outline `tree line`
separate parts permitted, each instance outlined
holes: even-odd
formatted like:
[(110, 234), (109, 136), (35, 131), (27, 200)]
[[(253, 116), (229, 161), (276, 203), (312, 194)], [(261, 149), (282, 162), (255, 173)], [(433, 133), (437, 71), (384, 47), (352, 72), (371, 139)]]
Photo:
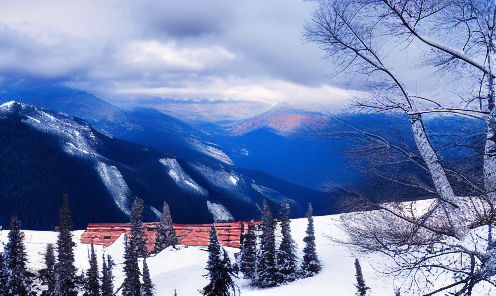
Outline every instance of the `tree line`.
[[(124, 281), (120, 287), (114, 287), (113, 274), (114, 263), (110, 255), (102, 255), (101, 262), (102, 266), (100, 274), (98, 260), (92, 243), (88, 257), (90, 268), (78, 273), (75, 263), (74, 249), (76, 245), (72, 233), (74, 229), (67, 195), (64, 195), (59, 213), (58, 235), (56, 244), (47, 244), (44, 256), (45, 267), (36, 273), (30, 272), (26, 267), (27, 255), (23, 240), (24, 236), (21, 230), (21, 223), (17, 217), (12, 217), (5, 251), (0, 255), (0, 295), (12, 296), (23, 295), (42, 295), (75, 296), (82, 292), (86, 296), (110, 296), (120, 292), (124, 296), (151, 296), (155, 293), (146, 259), (150, 254), (146, 244), (143, 220), (143, 199), (136, 198), (133, 203), (130, 218), (130, 233), (126, 235), (124, 257)], [(207, 265), (209, 284), (199, 292), (204, 295), (235, 295), (238, 290), (233, 279), (241, 272), (244, 278), (249, 279), (252, 286), (263, 288), (278, 286), (301, 278), (313, 276), (322, 269), (316, 251), (311, 204), (307, 212), (308, 224), (306, 233), (304, 253), (301, 266), (298, 265), (295, 243), (291, 236), (289, 215), (290, 211), (289, 204), (282, 208), (280, 214), (280, 224), (281, 242), (276, 249), (276, 236), (277, 222), (273, 217), (266, 201), (263, 202), (262, 221), (258, 230), (252, 220), (249, 224), (247, 233), (241, 235), (241, 250), (236, 264), (232, 264), (227, 253), (220, 245), (213, 225), (210, 233), (209, 254)], [(178, 245), (168, 205), (164, 202), (163, 212), (157, 228), (156, 244), (151, 252), (156, 254), (168, 247)], [(141, 269), (139, 262), (142, 257)]]

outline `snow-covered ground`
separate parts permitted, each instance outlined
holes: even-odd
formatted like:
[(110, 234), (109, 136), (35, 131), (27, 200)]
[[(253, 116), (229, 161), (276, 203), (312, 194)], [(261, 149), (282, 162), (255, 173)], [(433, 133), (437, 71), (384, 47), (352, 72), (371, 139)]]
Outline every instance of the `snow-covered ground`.
[[(287, 285), (269, 289), (258, 289), (250, 287), (247, 281), (240, 279), (238, 283), (242, 296), (295, 296), (310, 295), (335, 296), (356, 295), (355, 280), (354, 257), (347, 248), (335, 244), (328, 239), (328, 235), (341, 236), (340, 231), (336, 224), (339, 216), (314, 217), (317, 249), (318, 253), (323, 265), (323, 270), (315, 277), (297, 281)], [(166, 249), (156, 256), (147, 259), (157, 296), (173, 296), (175, 288), (179, 296), (194, 295), (201, 295), (197, 292), (209, 282), (204, 276), (207, 272), (205, 268), (208, 255), (205, 247), (184, 247), (177, 250), (170, 248)], [(47, 243), (55, 243), (57, 236), (56, 232), (33, 231), (25, 231), (25, 243), (29, 258), (29, 268), (38, 270), (43, 267), (43, 254)], [(383, 263), (369, 258), (360, 258), (366, 284), (371, 288), (369, 295), (394, 295), (394, 284), (392, 279), (374, 270), (370, 264), (376, 266)], [(111, 255), (118, 265), (114, 268), (115, 288), (119, 287), (123, 279), (122, 267), (124, 246), (123, 236), (111, 246), (106, 248), (99, 246), (95, 247), (99, 261), (100, 268), (102, 252)], [(86, 270), (89, 266), (88, 260), (89, 246), (78, 242), (83, 231), (74, 231), (74, 237), (77, 242), (76, 255), (76, 264), (79, 270)], [(295, 219), (291, 224), (293, 239), (297, 242), (300, 253), (304, 245), (303, 240), (307, 224), (307, 219)], [(8, 231), (1, 231), (0, 238), (2, 242), (6, 242)], [(234, 261), (234, 253), (240, 250), (235, 248), (226, 248)]]

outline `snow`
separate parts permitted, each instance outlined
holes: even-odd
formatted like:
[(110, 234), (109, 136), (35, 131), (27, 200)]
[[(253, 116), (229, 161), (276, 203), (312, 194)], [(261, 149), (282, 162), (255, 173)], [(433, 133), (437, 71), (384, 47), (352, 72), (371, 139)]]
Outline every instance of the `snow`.
[[(250, 287), (245, 279), (237, 279), (242, 296), (300, 296), (304, 295), (321, 296), (333, 296), (356, 295), (355, 280), (354, 257), (346, 247), (330, 242), (329, 235), (341, 237), (344, 235), (335, 222), (339, 221), (339, 215), (330, 216), (314, 217), (317, 251), (323, 266), (323, 271), (314, 277), (297, 281), (283, 286), (267, 289), (261, 289)], [(208, 254), (205, 247), (180, 247), (176, 249), (169, 247), (157, 255), (148, 258), (147, 261), (153, 282), (156, 288), (155, 296), (167, 296), (174, 295), (174, 288), (179, 296), (199, 296), (198, 290), (202, 289), (208, 282), (203, 276), (207, 274), (205, 270)], [(375, 271), (370, 264), (382, 264), (386, 261), (384, 257), (371, 257), (367, 258), (359, 258), (363, 271), (365, 282), (371, 289), (367, 295), (371, 296), (394, 295), (394, 285), (398, 283), (388, 276)], [(43, 266), (43, 254), (47, 243), (56, 243), (57, 232), (35, 231), (25, 231), (25, 243), (29, 259), (28, 268), (39, 269)], [(119, 287), (123, 280), (123, 265), (124, 239), (122, 235), (114, 244), (109, 247), (95, 246), (100, 269), (102, 252), (111, 255), (116, 264), (113, 271), (115, 277), (114, 286)], [(74, 231), (74, 239), (77, 243), (75, 251), (77, 268), (81, 271), (89, 267), (88, 259), (89, 245), (81, 244), (79, 239), (83, 231)], [(291, 222), (292, 235), (298, 246), (300, 259), (304, 245), (303, 241), (307, 224), (307, 219), (296, 219)], [(0, 240), (6, 243), (8, 231), (0, 231)], [(233, 262), (234, 253), (240, 251), (235, 248), (226, 248)]]
[(234, 221), (234, 218), (230, 212), (226, 207), (221, 204), (208, 201), (207, 200), (207, 205), (208, 209), (213, 216), (214, 222), (219, 222)]
[(189, 139), (189, 143), (193, 146), (192, 147), (198, 151), (210, 156), (226, 164), (233, 165), (235, 165), (234, 164), (230, 158), (221, 150), (213, 146), (216, 144), (201, 141), (196, 139)]
[(216, 170), (204, 165), (200, 164), (192, 164), (192, 167), (208, 180), (212, 184), (218, 189), (222, 190), (230, 194), (232, 197), (250, 202), (252, 201), (248, 196), (247, 191), (241, 178), (235, 172), (231, 171), (230, 172), (223, 170), (225, 169)]
[(131, 191), (127, 185), (120, 172), (115, 166), (110, 166), (102, 162), (98, 162), (96, 169), (100, 176), (103, 182), (110, 194), (113, 198), (116, 204), (123, 213), (130, 215), (129, 202), (132, 195)]
[(72, 117), (65, 115), (59, 113), (56, 117), (44, 111), (38, 109), (32, 106), (21, 104), (23, 110), (21, 113), (27, 118), (22, 120), (22, 122), (32, 127), (41, 131), (50, 133), (58, 136), (63, 144), (64, 151), (69, 154), (82, 157), (97, 156), (95, 149), (95, 147), (99, 144), (89, 125), (79, 123)]
[(169, 175), (180, 188), (186, 191), (193, 191), (203, 196), (208, 196), (208, 191), (199, 185), (185, 172), (176, 159), (170, 158), (166, 159), (164, 158), (159, 160), (160, 163), (167, 167)]
[(294, 200), (289, 199), (278, 192), (269, 188), (259, 185), (252, 183), (252, 187), (266, 198), (278, 203), (282, 204), (283, 203), (295, 204)]

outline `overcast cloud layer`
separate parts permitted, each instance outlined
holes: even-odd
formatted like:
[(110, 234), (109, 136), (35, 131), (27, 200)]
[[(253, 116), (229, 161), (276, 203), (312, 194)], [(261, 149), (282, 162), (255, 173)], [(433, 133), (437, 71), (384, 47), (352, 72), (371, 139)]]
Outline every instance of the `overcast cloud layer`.
[(14, 77), (37, 78), (54, 80), (98, 94), (104, 98), (114, 100), (140, 98), (216, 99), (254, 100), (272, 103), (283, 101), (300, 103), (329, 102), (340, 103), (350, 96), (348, 92), (330, 85), (326, 68), (332, 65), (319, 59), (325, 54), (314, 44), (302, 42), (303, 23), (308, 19), (316, 3), (301, 0), (241, 1), (216, 0), (160, 1), (149, 0), (139, 1), (116, 0), (92, 1), (43, 0), (45, 1), (0, 1), (0, 80)]

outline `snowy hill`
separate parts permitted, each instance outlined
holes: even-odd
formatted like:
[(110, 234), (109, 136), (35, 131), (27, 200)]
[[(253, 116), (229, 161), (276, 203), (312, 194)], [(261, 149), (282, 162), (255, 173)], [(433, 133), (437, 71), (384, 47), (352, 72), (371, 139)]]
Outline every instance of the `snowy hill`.
[[(327, 236), (342, 236), (335, 222), (340, 218), (337, 216), (328, 216), (314, 217), (316, 234), (317, 252), (323, 264), (323, 270), (315, 277), (297, 281), (287, 285), (268, 289), (251, 288), (244, 279), (237, 280), (242, 296), (300, 296), (304, 295), (321, 296), (336, 296), (355, 295), (354, 258), (348, 249), (331, 243)], [(163, 251), (154, 257), (150, 257), (147, 261), (156, 290), (156, 296), (173, 296), (175, 288), (179, 296), (188, 296), (199, 295), (198, 290), (204, 287), (208, 282), (203, 276), (207, 273), (205, 269), (208, 254), (205, 247), (189, 247), (176, 250), (169, 248)], [(39, 231), (25, 231), (26, 238), (25, 242), (29, 256), (29, 268), (37, 270), (43, 266), (43, 254), (46, 244), (56, 242), (56, 233)], [(394, 284), (392, 279), (374, 271), (370, 266), (372, 259), (360, 258), (366, 284), (371, 287), (370, 296), (389, 295), (394, 295)], [(114, 269), (115, 286), (119, 287), (123, 279), (122, 269), (124, 246), (122, 237), (109, 248), (96, 246), (97, 258), (101, 258), (102, 252), (111, 255), (118, 265)], [(297, 243), (300, 252), (303, 248), (303, 240), (307, 223), (307, 219), (294, 219), (291, 224), (293, 238)], [(89, 266), (88, 259), (89, 245), (83, 245), (78, 242), (76, 252), (76, 267), (86, 270)], [(227, 248), (232, 260), (234, 259), (234, 253), (240, 250), (233, 248)], [(0, 235), (2, 241), (6, 243), (8, 231), (2, 231)], [(82, 231), (75, 231), (75, 241), (81, 236)], [(101, 269), (101, 261), (98, 265)]]

